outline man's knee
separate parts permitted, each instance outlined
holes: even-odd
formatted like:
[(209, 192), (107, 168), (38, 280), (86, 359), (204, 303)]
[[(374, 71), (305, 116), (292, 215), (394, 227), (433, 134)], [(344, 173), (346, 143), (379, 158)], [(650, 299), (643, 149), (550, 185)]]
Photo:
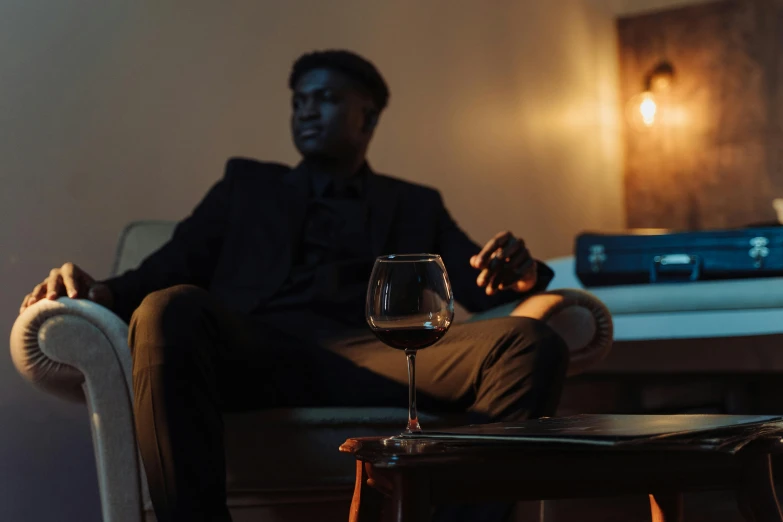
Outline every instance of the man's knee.
[[(129, 345), (135, 360), (139, 357), (156, 359), (176, 354), (164, 352), (184, 347), (191, 336), (204, 334), (199, 332), (200, 323), (209, 304), (209, 294), (201, 288), (191, 285), (178, 285), (150, 293), (145, 297), (131, 318), (129, 333)], [(147, 352), (161, 352), (152, 354)]]
[(545, 367), (558, 373), (563, 372), (567, 369), (569, 358), (569, 350), (563, 339), (550, 327), (542, 321), (525, 317), (510, 317), (504, 319), (505, 333), (509, 338), (508, 349), (512, 352), (524, 352), (535, 356), (536, 366)]

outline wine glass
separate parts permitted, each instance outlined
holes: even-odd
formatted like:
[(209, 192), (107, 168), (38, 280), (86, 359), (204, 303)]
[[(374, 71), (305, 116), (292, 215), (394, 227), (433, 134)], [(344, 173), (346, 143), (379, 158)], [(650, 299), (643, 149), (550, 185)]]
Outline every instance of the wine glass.
[(366, 319), (371, 329), (382, 342), (391, 347), (405, 352), (408, 364), (409, 390), (409, 406), (408, 425), (402, 436), (421, 432), (416, 410), (415, 361), (417, 351), (433, 345), (444, 336), (453, 321), (454, 303), (451, 287), (445, 267), (439, 255), (428, 254), (402, 254), (383, 256), (376, 259), (368, 287), (366, 306)]

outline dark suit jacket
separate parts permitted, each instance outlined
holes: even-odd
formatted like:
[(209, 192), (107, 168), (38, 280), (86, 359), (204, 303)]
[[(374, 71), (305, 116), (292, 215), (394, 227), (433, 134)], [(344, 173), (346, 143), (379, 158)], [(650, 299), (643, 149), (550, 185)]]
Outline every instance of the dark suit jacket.
[[(306, 211), (307, 187), (294, 182), (290, 166), (232, 157), (227, 163), (224, 177), (215, 184), (191, 215), (178, 224), (171, 240), (150, 256), (136, 269), (106, 281), (115, 296), (114, 311), (127, 321), (146, 295), (154, 291), (179, 284), (194, 284), (208, 290), (230, 308), (248, 313), (263, 305), (285, 281), (291, 267), (293, 243), (298, 241)], [(366, 187), (373, 252), (375, 256), (394, 253), (435, 253), (441, 255), (448, 272), (456, 300), (470, 311), (481, 311), (523, 297), (516, 293), (504, 292), (489, 297), (476, 284), (477, 271), (469, 265), (469, 258), (481, 250), (452, 220), (437, 190), (371, 172)], [(538, 283), (533, 291), (544, 290), (552, 278), (554, 272), (539, 262)]]

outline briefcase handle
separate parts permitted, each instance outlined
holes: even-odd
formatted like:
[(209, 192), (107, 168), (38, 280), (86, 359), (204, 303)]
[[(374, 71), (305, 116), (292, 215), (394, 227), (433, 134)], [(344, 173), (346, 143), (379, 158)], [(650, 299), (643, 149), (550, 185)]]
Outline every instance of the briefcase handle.
[[(650, 270), (650, 283), (655, 283), (660, 281), (662, 274), (667, 272), (682, 273), (682, 269), (689, 270), (688, 281), (698, 281), (700, 279), (702, 267), (702, 261), (700, 257), (696, 255), (686, 254), (669, 254), (665, 255), (658, 255), (653, 258)], [(672, 268), (675, 270), (667, 270), (667, 268)]]

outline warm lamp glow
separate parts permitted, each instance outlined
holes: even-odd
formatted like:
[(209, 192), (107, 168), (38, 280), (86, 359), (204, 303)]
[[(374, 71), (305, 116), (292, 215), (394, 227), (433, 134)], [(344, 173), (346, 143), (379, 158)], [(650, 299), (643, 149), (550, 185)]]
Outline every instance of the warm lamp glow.
[(657, 111), (657, 105), (652, 94), (649, 92), (644, 92), (638, 109), (641, 115), (642, 123), (648, 127), (654, 124)]
[[(645, 75), (642, 92), (633, 97), (627, 105), (626, 112), (631, 127), (639, 131), (647, 131), (662, 119), (661, 108), (666, 115), (663, 119), (670, 120), (671, 104), (667, 93), (671, 90), (674, 79), (674, 69), (670, 62), (663, 60)], [(659, 107), (660, 102), (665, 102), (663, 107)]]
[(645, 91), (633, 97), (628, 103), (626, 107), (626, 113), (629, 123), (634, 130), (642, 132), (647, 131), (658, 125), (662, 115), (662, 108), (659, 103), (660, 101), (651, 91)]

